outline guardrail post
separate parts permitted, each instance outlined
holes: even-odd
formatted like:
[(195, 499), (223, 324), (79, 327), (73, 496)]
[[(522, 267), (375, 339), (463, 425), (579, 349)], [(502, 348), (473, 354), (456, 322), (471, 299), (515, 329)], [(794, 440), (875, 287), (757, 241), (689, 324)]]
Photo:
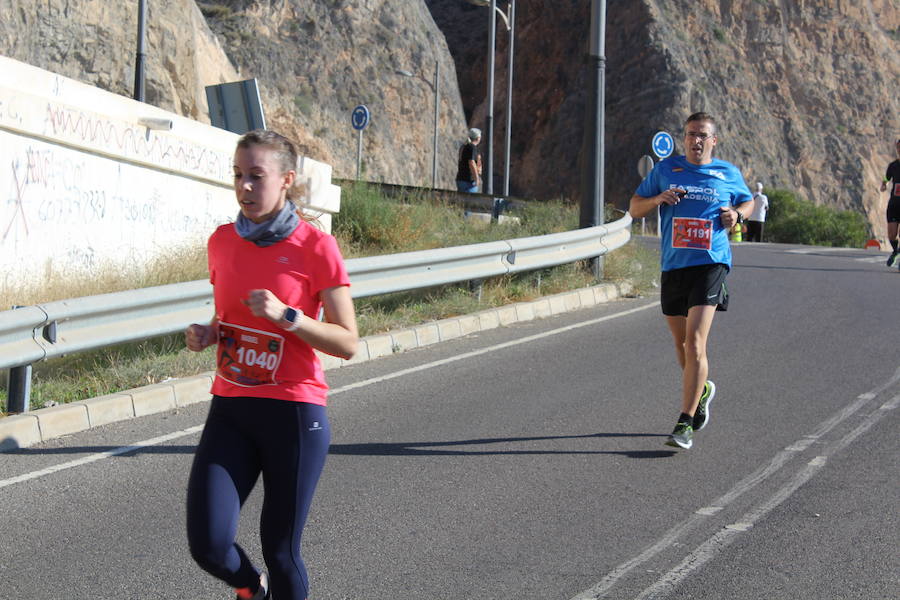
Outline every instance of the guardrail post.
[(482, 298), (483, 287), (484, 279), (477, 279), (469, 281), (469, 289), (471, 293), (475, 294), (478, 302), (481, 302)]
[(30, 403), (32, 365), (26, 365), (12, 368), (9, 371), (7, 406), (7, 413), (21, 413), (28, 412)]
[[(10, 368), (8, 376), (6, 411), (9, 413), (21, 413), (28, 412), (30, 405), (32, 366), (27, 365)], [(10, 308), (14, 310), (25, 307), (20, 305), (14, 305)]]
[(598, 256), (590, 259), (590, 268), (595, 280), (600, 281), (603, 279), (604, 273), (604, 256)]
[(502, 197), (494, 197), (493, 200), (492, 212), (492, 216), (491, 220), (495, 223), (499, 221), (499, 217), (504, 210), (507, 204), (507, 199)]

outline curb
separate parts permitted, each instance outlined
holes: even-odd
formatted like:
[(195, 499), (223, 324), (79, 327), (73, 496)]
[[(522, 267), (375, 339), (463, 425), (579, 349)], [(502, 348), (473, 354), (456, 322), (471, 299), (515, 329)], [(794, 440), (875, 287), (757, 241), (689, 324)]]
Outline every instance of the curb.
[[(0, 418), (0, 452), (31, 446), (55, 438), (111, 423), (162, 412), (209, 400), (214, 371), (168, 381), (103, 396)], [(325, 371), (335, 369), (461, 337), (477, 332), (592, 307), (629, 294), (633, 288), (628, 282), (619, 284), (606, 283), (528, 301), (485, 310), (360, 339), (357, 353), (352, 359), (346, 360), (317, 352)]]

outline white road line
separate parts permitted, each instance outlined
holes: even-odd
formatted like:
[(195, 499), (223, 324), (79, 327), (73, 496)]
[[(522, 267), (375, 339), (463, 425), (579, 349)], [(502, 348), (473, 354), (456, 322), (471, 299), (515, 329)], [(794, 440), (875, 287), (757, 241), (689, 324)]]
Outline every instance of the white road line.
[[(609, 315), (525, 337), (440, 360), (329, 390), (330, 396), (448, 364), (454, 362), (541, 339), (629, 315), (658, 306), (660, 302), (656, 301), (648, 304)], [(204, 425), (198, 425), (183, 430), (100, 453), (93, 454), (85, 457), (7, 479), (0, 480), (0, 488), (35, 479), (64, 470), (92, 463), (97, 461), (176, 439), (202, 431)]]
[(70, 461), (0, 481), (0, 488), (35, 479), (64, 470), (80, 466), (147, 447), (152, 446), (193, 434), (202, 430), (204, 425), (200, 425), (140, 442), (133, 445), (116, 448), (105, 452), (92, 454), (82, 458)]
[(792, 477), (786, 484), (767, 500), (743, 516), (735, 523), (727, 526), (708, 539), (687, 556), (682, 562), (635, 598), (635, 600), (648, 600), (665, 598), (674, 588), (694, 571), (700, 568), (718, 555), (740, 534), (749, 530), (766, 515), (790, 497), (826, 465), (828, 458), (846, 447), (867, 431), (900, 403), (900, 394), (865, 417), (859, 425), (844, 437), (829, 445), (824, 456), (818, 456), (808, 462), (804, 469)]
[[(690, 517), (667, 532), (658, 540), (638, 555), (617, 566), (589, 589), (575, 596), (570, 600), (600, 600), (630, 572), (660, 553), (673, 547), (686, 533), (707, 520), (709, 516), (717, 513), (736, 499), (768, 479), (798, 454), (796, 447), (808, 447), (810, 439), (816, 441), (862, 408), (879, 394), (900, 380), (900, 368), (890, 379), (873, 390), (858, 396), (856, 401), (836, 413), (820, 425), (813, 435), (804, 436), (777, 454), (766, 464), (737, 483), (727, 493), (694, 512)], [(845, 437), (849, 442), (878, 420), (886, 411), (900, 404), (900, 394), (864, 420), (862, 425)], [(710, 552), (709, 548), (717, 547), (739, 530), (732, 528), (718, 533), (706, 543), (710, 545), (703, 552)], [(739, 523), (753, 523), (752, 516), (740, 518)], [(844, 447), (841, 443), (833, 444), (832, 453)], [(816, 468), (822, 465), (814, 464)], [(865, 425), (873, 419), (872, 423)]]
[(850, 251), (854, 250), (853, 248), (833, 247), (810, 247), (806, 248), (789, 250), (784, 251), (787, 253), (805, 255), (819, 253), (826, 253), (831, 252), (833, 253)]

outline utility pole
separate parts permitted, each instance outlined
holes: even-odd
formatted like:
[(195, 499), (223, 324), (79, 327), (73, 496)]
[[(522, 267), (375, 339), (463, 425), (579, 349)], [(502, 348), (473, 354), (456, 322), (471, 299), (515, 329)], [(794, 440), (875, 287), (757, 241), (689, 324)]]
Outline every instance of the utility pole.
[(137, 53), (136, 54), (134, 92), (134, 99), (139, 101), (144, 102), (145, 98), (145, 49), (146, 27), (147, 11), (146, 0), (139, 0), (138, 7)]
[(484, 186), (483, 193), (493, 194), (493, 128), (494, 94), (496, 21), (496, 0), (491, 0), (489, 15), (488, 84), (488, 102), (486, 122), (486, 136), (485, 161), (483, 177)]
[[(586, 228), (603, 224), (605, 147), (604, 142), (605, 125), (604, 121), (605, 103), (605, 38), (606, 0), (592, 0), (588, 80), (589, 95), (585, 121), (585, 127), (583, 143), (585, 162), (582, 175), (582, 195), (580, 209), (580, 228)], [(594, 273), (599, 279), (602, 275), (602, 257), (597, 257), (592, 260)]]

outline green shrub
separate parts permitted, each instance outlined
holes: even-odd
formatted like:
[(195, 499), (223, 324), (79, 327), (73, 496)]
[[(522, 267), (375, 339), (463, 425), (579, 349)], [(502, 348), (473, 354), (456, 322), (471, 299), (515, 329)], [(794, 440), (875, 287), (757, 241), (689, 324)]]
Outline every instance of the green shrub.
[(798, 197), (788, 189), (766, 190), (769, 199), (770, 209), (767, 218), (764, 233), (767, 241), (782, 243), (840, 247), (863, 247), (871, 232), (865, 217), (856, 211), (839, 209), (825, 206), (817, 206), (810, 201)]
[(349, 257), (370, 254), (382, 254), (414, 249), (418, 249), (420, 239), (426, 230), (415, 226), (416, 217), (414, 205), (395, 201), (382, 195), (378, 188), (359, 181), (343, 187), (341, 207), (333, 222), (333, 234), (343, 243), (345, 255)]
[(313, 100), (309, 93), (302, 93), (295, 96), (294, 103), (297, 109), (304, 115), (308, 116), (311, 114), (313, 105)]

